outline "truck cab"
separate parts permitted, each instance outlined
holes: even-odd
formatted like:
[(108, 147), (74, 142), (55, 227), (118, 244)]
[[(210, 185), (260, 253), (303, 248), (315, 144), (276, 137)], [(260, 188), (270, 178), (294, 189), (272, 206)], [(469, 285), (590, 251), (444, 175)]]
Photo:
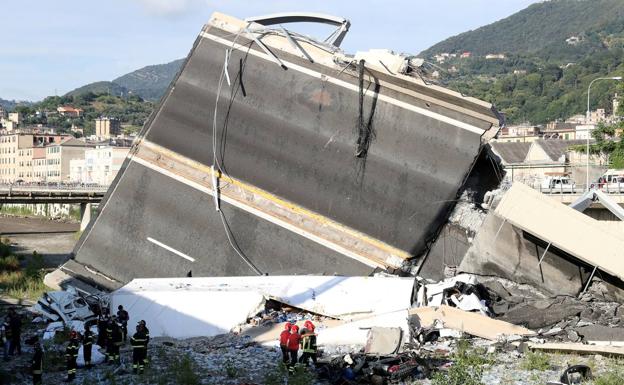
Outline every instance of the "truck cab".
[(547, 176), (541, 183), (540, 188), (541, 192), (545, 193), (556, 194), (570, 193), (574, 193), (576, 189), (575, 183), (570, 177), (566, 176)]

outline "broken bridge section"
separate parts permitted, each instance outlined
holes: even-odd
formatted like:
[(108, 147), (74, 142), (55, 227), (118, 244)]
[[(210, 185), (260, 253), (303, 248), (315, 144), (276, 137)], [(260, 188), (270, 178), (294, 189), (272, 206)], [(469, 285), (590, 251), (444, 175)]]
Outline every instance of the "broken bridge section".
[(150, 120), (105, 199), (102, 208), (75, 248), (75, 260), (64, 270), (88, 280), (103, 281), (108, 288), (116, 288), (137, 277), (211, 276), (243, 276), (253, 274), (322, 274), (367, 275), (377, 269), (393, 271), (414, 255), (419, 255), (445, 220), (485, 142), (499, 131), (499, 118), (491, 105), (424, 82), (408, 73), (397, 73), (369, 55), (357, 61), (341, 52), (338, 48), (216, 13), (199, 35), (181, 71)]

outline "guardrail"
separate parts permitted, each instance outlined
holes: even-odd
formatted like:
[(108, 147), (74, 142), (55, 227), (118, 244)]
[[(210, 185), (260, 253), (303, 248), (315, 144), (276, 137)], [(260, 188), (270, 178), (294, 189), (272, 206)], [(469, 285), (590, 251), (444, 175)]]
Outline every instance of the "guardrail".
[(0, 184), (0, 191), (27, 192), (69, 192), (73, 191), (78, 192), (106, 192), (110, 186), (103, 185), (81, 184), (56, 184), (52, 183), (48, 184), (41, 183), (41, 184), (30, 183), (28, 184)]
[[(529, 186), (536, 190), (537, 190), (544, 194), (581, 194), (587, 191), (586, 184), (578, 184), (566, 185), (560, 184), (554, 187), (548, 188), (542, 187), (541, 184), (533, 185), (529, 184)], [(595, 184), (590, 184), (590, 188), (598, 189), (605, 193), (615, 195), (624, 194), (624, 183), (613, 184), (603, 184), (593, 183)]]

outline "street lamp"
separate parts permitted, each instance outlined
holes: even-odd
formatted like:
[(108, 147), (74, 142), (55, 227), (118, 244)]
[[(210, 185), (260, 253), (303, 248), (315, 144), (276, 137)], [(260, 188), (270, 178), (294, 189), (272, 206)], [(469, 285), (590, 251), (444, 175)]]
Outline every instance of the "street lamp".
[(621, 81), (623, 77), (619, 76), (617, 77), (605, 77), (597, 78), (591, 81), (588, 88), (587, 104), (586, 121), (587, 128), (586, 149), (586, 191), (590, 190), (589, 189), (589, 159), (590, 155), (589, 150), (589, 138), (590, 134), (589, 130), (590, 114), (590, 94), (591, 88), (594, 82), (602, 80), (608, 80)]

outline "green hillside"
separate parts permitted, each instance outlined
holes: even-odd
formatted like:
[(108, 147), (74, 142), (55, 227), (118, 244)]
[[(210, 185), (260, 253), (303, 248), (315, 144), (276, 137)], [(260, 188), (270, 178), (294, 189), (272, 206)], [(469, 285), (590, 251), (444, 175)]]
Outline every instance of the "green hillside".
[[(592, 52), (623, 46), (624, 18), (624, 0), (552, 0), (545, 2), (534, 4), (516, 14), (494, 23), (447, 39), (422, 52), (419, 56), (428, 57), (445, 52), (471, 52), (475, 55), (482, 56), (492, 53), (502, 53), (538, 56), (548, 60), (571, 61), (581, 58)], [(574, 46), (565, 41), (574, 36), (580, 37), (581, 41)]]
[(106, 94), (125, 97), (125, 96), (134, 95), (148, 101), (157, 102), (164, 93), (183, 63), (184, 59), (180, 59), (169, 63), (164, 64), (147, 66), (117, 78), (112, 81), (101, 81), (88, 84), (71, 91), (65, 95), (70, 97), (79, 96), (87, 93), (102, 94)]
[[(440, 83), (468, 95), (492, 102), (506, 115), (509, 123), (530, 122), (534, 124), (541, 124), (557, 119), (565, 119), (576, 114), (583, 114), (586, 109), (587, 87), (592, 80), (606, 76), (624, 76), (624, 0), (554, 0), (535, 4), (507, 18), (487, 26), (448, 39), (423, 52), (421, 56), (434, 63), (434, 55), (446, 52), (450, 53), (471, 52), (471, 58), (452, 57), (436, 64), (441, 70)], [(624, 86), (615, 82), (598, 82), (592, 89), (591, 108), (604, 108), (610, 113), (614, 94), (624, 95)], [(487, 59), (486, 54), (499, 53), (506, 55), (504, 59)], [(573, 35), (581, 40), (573, 45), (565, 41)]]
[(113, 80), (113, 83), (121, 86), (146, 100), (158, 101), (165, 91), (183, 64), (184, 59), (180, 59), (169, 63), (148, 66), (132, 72)]

